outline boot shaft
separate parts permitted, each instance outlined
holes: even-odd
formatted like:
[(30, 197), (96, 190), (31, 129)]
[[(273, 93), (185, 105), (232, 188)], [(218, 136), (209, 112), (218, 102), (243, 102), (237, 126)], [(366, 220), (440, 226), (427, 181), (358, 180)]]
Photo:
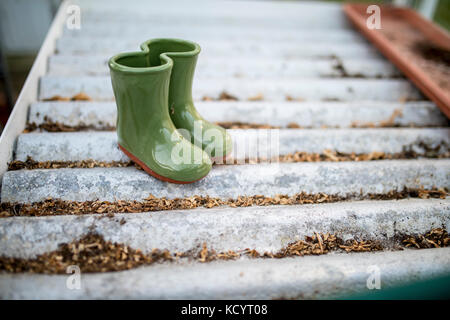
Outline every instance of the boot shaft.
[(156, 64), (160, 58), (166, 57), (172, 61), (173, 63), (169, 88), (169, 104), (168, 106), (171, 119), (176, 128), (185, 130), (189, 135), (191, 142), (204, 150), (208, 150), (208, 154), (215, 159), (222, 159), (231, 152), (232, 144), (231, 138), (224, 129), (205, 120), (196, 110), (192, 97), (193, 80), (197, 61), (200, 50), (200, 46), (193, 42), (175, 39), (154, 39), (146, 42), (141, 45), (142, 50), (150, 52), (149, 59), (149, 63)]
[(169, 127), (173, 126), (168, 111), (168, 102), (170, 78), (172, 67), (172, 61), (166, 58), (161, 58), (157, 62), (151, 61), (149, 53), (144, 52), (137, 52), (133, 53), (127, 53), (118, 55), (112, 58), (109, 63), (113, 90), (116, 99), (117, 111), (117, 132), (120, 144), (128, 145), (128, 141), (134, 141), (150, 135), (152, 127)]
[(192, 90), (193, 84), (193, 80), (198, 57), (198, 53), (192, 56), (184, 57), (172, 57), (169, 53), (168, 56), (172, 58), (174, 62), (174, 66), (172, 70), (169, 93), (169, 107), (174, 107), (181, 106), (187, 103), (189, 104), (193, 104)]
[(192, 93), (193, 79), (197, 62), (198, 56), (200, 52), (200, 46), (193, 42), (176, 39), (153, 39), (141, 45), (141, 49), (150, 51), (149, 59), (152, 64), (157, 63), (162, 56), (168, 57), (173, 61), (173, 65), (171, 74), (169, 94), (169, 108), (177, 108), (177, 106), (182, 106), (187, 103), (192, 105)]
[[(117, 125), (117, 130), (119, 146), (135, 161), (137, 161), (149, 174), (166, 181), (181, 183), (189, 183), (197, 180), (205, 176), (211, 168), (211, 161), (210, 156), (218, 156), (217, 148), (219, 143), (215, 140), (211, 154), (201, 150), (211, 144), (201, 142), (205, 132), (212, 128), (219, 133), (219, 141), (229, 141), (228, 136), (223, 128), (218, 127), (204, 120), (197, 112), (192, 100), (192, 83), (200, 47), (192, 42), (175, 39), (154, 39), (143, 43), (141, 47), (142, 51), (120, 54), (110, 59), (109, 64), (114, 93), (118, 110)], [(176, 128), (185, 130), (191, 137), (186, 140)], [(181, 152), (183, 156), (181, 162), (174, 161)], [(195, 124), (199, 124), (200, 132), (196, 133)], [(219, 156), (223, 157), (224, 153), (220, 152)], [(196, 136), (200, 137), (198, 142)]]

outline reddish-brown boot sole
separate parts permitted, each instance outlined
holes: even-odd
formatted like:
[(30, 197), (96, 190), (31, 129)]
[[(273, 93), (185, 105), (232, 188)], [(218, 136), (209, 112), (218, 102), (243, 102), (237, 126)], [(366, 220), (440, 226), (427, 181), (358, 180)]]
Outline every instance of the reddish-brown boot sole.
[(204, 178), (206, 175), (205, 176), (193, 181), (181, 181), (175, 180), (162, 176), (158, 174), (152, 170), (146, 165), (136, 157), (124, 148), (119, 144), (119, 148), (134, 162), (140, 166), (141, 166), (144, 171), (154, 177), (162, 181), (179, 184), (189, 184), (200, 180)]

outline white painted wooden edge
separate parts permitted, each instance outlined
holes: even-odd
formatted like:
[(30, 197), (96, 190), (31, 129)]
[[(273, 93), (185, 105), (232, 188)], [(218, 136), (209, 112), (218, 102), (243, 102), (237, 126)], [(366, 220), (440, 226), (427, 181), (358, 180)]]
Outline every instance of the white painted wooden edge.
[(63, 0), (57, 12), (49, 30), (29, 73), (11, 114), (0, 138), (0, 181), (7, 170), (7, 163), (12, 159), (15, 141), (17, 137), (24, 129), (26, 124), (28, 109), (31, 103), (37, 101), (39, 81), (41, 76), (45, 74), (47, 70), (48, 60), (49, 56), (55, 51), (56, 39), (63, 33), (63, 25), (65, 21), (67, 8), (69, 4), (69, 0)]

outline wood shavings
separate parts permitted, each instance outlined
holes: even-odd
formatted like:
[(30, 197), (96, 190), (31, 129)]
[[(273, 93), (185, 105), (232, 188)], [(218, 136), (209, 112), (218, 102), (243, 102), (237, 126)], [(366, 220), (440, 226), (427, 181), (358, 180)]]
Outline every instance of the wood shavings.
[(202, 99), (202, 101), (238, 101), (239, 99), (225, 91), (222, 91), (217, 98), (215, 98), (208, 96), (204, 96)]
[[(193, 259), (201, 263), (205, 263), (217, 260), (235, 260), (245, 256), (252, 259), (261, 258), (278, 259), (295, 256), (322, 255), (333, 251), (352, 252), (362, 252), (379, 251), (384, 249), (378, 241), (368, 240), (353, 240), (344, 241), (335, 235), (327, 233), (322, 235), (316, 232), (312, 236), (308, 236), (303, 240), (293, 242), (275, 253), (267, 252), (260, 254), (254, 249), (246, 249), (239, 252), (231, 250), (218, 253), (214, 250), (207, 247), (207, 243), (203, 243), (201, 249), (197, 254), (193, 251), (172, 253), (168, 250), (154, 249), (149, 253), (145, 254), (137, 250), (123, 244), (107, 241), (99, 234), (87, 234), (80, 239), (69, 243), (60, 244), (57, 250), (39, 255), (35, 258), (31, 259), (0, 257), (0, 271), (12, 273), (20, 273), (27, 272), (32, 273), (65, 274), (68, 266), (77, 265), (83, 273), (120, 271), (161, 262), (170, 262), (184, 258)], [(447, 247), (450, 243), (450, 239), (446, 230), (441, 228), (431, 230), (423, 235), (411, 236), (405, 236), (400, 244), (405, 247), (426, 248)]]
[(445, 199), (448, 195), (448, 191), (442, 188), (438, 189), (419, 189), (405, 188), (401, 191), (393, 190), (386, 193), (374, 194), (370, 194), (362, 196), (358, 194), (349, 195), (345, 197), (321, 193), (313, 194), (301, 192), (291, 196), (285, 195), (277, 195), (274, 197), (268, 197), (263, 195), (245, 196), (240, 196), (235, 199), (224, 200), (207, 196), (196, 196), (185, 198), (178, 198), (172, 199), (162, 198), (158, 198), (151, 195), (147, 198), (140, 201), (131, 201), (119, 200), (114, 202), (104, 201), (87, 201), (83, 202), (59, 200), (50, 198), (43, 201), (30, 204), (6, 203), (8, 202), (0, 203), (0, 217), (21, 216), (35, 216), (95, 214), (133, 213), (173, 210), (192, 209), (201, 207), (206, 208), (212, 208), (221, 206), (238, 207), (279, 205), (293, 205), (323, 203), (333, 203), (338, 201), (371, 199), (372, 200), (396, 200), (410, 198), (420, 198), (425, 194), (430, 198), (438, 198)]
[(86, 94), (82, 92), (79, 93), (71, 97), (64, 97), (59, 95), (51, 96), (53, 97), (43, 99), (43, 101), (91, 101), (92, 99)]

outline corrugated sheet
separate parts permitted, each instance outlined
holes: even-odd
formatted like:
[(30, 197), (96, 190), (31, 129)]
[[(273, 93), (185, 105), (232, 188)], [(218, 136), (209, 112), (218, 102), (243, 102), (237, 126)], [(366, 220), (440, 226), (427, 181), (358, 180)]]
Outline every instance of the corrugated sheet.
[[(98, 131), (115, 127), (116, 112), (106, 61), (115, 53), (138, 49), (140, 43), (151, 37), (181, 37), (199, 42), (202, 48), (195, 80), (194, 97), (200, 112), (213, 122), (240, 122), (284, 127), (278, 132), (280, 153), (308, 152), (321, 153), (324, 149), (346, 153), (399, 153), (408, 150), (423, 154), (436, 147), (436, 156), (448, 152), (449, 136), (448, 122), (435, 105), (427, 101), (401, 74), (358, 34), (353, 31), (337, 4), (314, 2), (202, 2), (180, 1), (168, 6), (166, 2), (132, 1), (80, 1), (82, 24), (80, 30), (64, 30), (49, 61), (47, 73), (40, 80), (38, 99), (31, 104), (28, 121), (36, 126), (56, 123), (68, 127), (87, 127), (89, 131), (48, 133), (39, 131), (18, 135), (14, 159), (24, 161), (30, 156), (38, 161), (128, 161), (117, 148), (115, 132)], [(127, 223), (123, 227), (108, 220), (98, 221), (93, 214), (75, 218), (70, 216), (13, 218), (0, 218), (0, 254), (28, 257), (56, 248), (56, 243), (72, 241), (93, 228), (107, 239), (128, 244), (144, 250), (157, 247), (179, 250), (195, 249), (205, 241), (217, 250), (237, 250), (252, 246), (261, 250), (277, 250), (288, 243), (317, 232), (332, 232), (348, 239), (362, 237), (390, 242), (399, 233), (421, 233), (433, 227), (450, 226), (450, 207), (447, 199), (407, 199), (400, 201), (362, 201), (272, 207), (200, 209), (149, 214), (122, 214)], [(448, 249), (431, 249), (417, 252), (407, 251), (370, 254), (342, 254), (271, 261), (238, 261), (203, 264), (160, 265), (108, 276), (99, 274), (86, 277), (88, 284), (76, 292), (57, 287), (61, 279), (55, 276), (24, 275), (17, 277), (1, 274), (0, 298), (53, 298), (82, 296), (88, 298), (235, 298), (326, 297), (365, 288), (367, 266), (380, 265), (384, 284), (448, 272), (450, 255)], [(0, 197), (3, 202), (31, 203), (49, 198), (79, 201), (94, 200), (141, 200), (150, 194), (166, 198), (208, 196), (224, 199), (256, 195), (296, 194), (300, 192), (333, 194), (343, 196), (381, 194), (405, 188), (450, 188), (450, 159), (410, 159), (395, 160), (301, 163), (282, 163), (215, 166), (207, 178), (191, 185), (173, 185), (156, 180), (136, 168), (44, 169), (9, 171), (4, 175)], [(270, 152), (267, 145), (256, 138), (258, 130), (232, 129), (235, 145), (248, 144), (258, 152)], [(87, 94), (91, 101), (54, 102), (42, 101), (56, 96), (71, 98), (81, 92)], [(223, 91), (234, 96), (240, 101), (201, 101), (218, 97)], [(134, 278), (142, 287), (136, 288), (130, 284)], [(293, 122), (300, 128), (286, 129)], [(236, 159), (244, 159), (245, 155), (235, 154)]]

